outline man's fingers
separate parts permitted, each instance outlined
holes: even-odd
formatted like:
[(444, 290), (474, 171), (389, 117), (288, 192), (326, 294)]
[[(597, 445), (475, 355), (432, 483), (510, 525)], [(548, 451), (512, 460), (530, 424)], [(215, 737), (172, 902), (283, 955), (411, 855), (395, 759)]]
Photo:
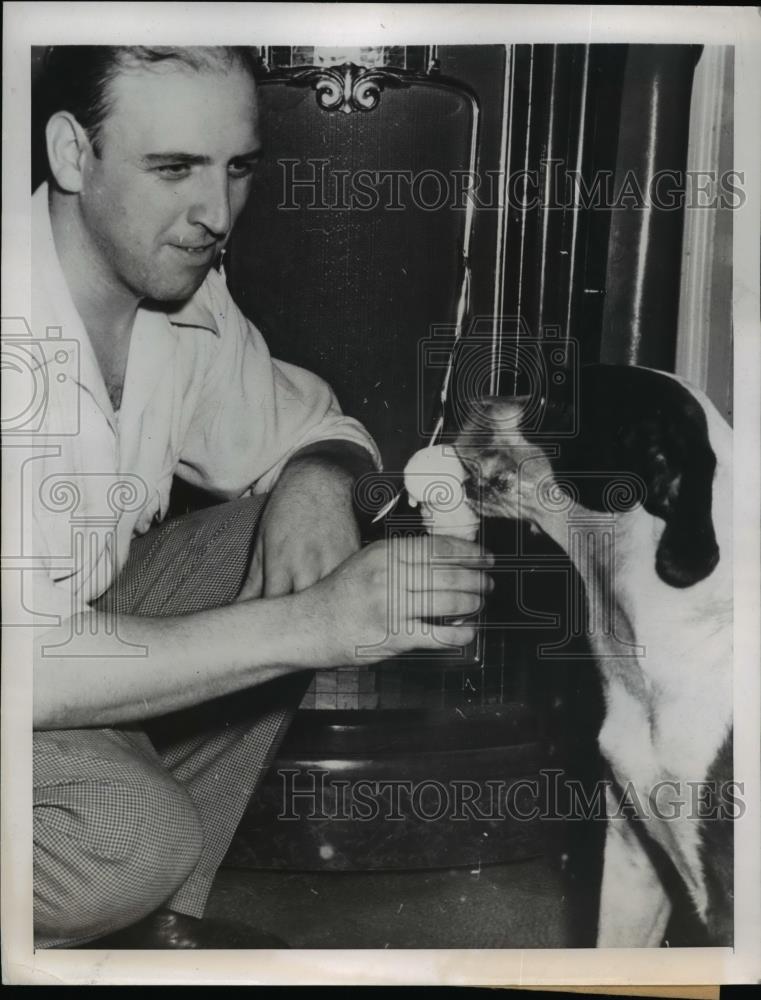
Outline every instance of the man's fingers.
[(416, 564), (428, 562), (433, 565), (454, 563), (475, 568), (481, 567), (488, 568), (494, 565), (495, 557), (478, 543), (450, 536), (440, 535), (421, 535), (404, 538), (396, 538), (392, 540), (392, 552), (404, 562)]
[(455, 565), (436, 566), (429, 563), (415, 564), (405, 563), (397, 577), (404, 590), (410, 593), (433, 593), (447, 591), (457, 591), (479, 595), (491, 593), (494, 588), (493, 578), (482, 570), (465, 568)]
[(469, 644), (474, 641), (478, 630), (473, 626), (460, 624), (438, 625), (433, 626), (421, 644), (421, 648), (435, 649), (444, 646), (450, 646), (461, 647)]
[(414, 584), (415, 589), (426, 592), (459, 591), (464, 593), (485, 594), (490, 593), (494, 588), (493, 578), (481, 570), (467, 569), (455, 566), (448, 567), (429, 567), (427, 572), (423, 569), (418, 580)]
[(482, 547), (480, 543), (457, 537), (443, 534), (434, 534), (431, 538), (432, 543), (433, 555), (449, 558), (463, 557), (469, 562), (474, 559), (484, 560), (486, 564), (493, 565), (494, 561), (493, 555)]
[(479, 594), (456, 592), (430, 592), (410, 595), (410, 617), (417, 619), (428, 619), (454, 616), (459, 617), (466, 617), (479, 611), (484, 603)]

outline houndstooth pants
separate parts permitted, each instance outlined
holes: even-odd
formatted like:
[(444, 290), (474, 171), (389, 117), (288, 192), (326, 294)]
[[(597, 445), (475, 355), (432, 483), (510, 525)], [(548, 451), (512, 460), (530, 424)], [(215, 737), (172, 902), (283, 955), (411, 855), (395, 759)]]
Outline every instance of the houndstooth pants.
[[(292, 675), (144, 726), (35, 732), (34, 737), (34, 906), (36, 947), (75, 946), (132, 924), (162, 904), (192, 916), (201, 916), (215, 875), (254, 790), (269, 767), (310, 680), (311, 672)], [(114, 612), (155, 616), (184, 614), (234, 602), (246, 576), (255, 531), (265, 500), (260, 497), (236, 501), (170, 521), (133, 542), (125, 569), (97, 607)]]

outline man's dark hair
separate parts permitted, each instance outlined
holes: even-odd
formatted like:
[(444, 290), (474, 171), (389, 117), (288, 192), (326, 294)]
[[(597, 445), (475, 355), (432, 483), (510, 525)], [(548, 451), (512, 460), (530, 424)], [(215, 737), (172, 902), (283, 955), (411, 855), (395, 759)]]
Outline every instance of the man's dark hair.
[(57, 46), (47, 49), (43, 71), (42, 92), (44, 124), (56, 111), (66, 111), (72, 114), (87, 133), (96, 155), (101, 155), (102, 126), (111, 109), (110, 83), (120, 72), (172, 63), (198, 71), (228, 69), (234, 65), (239, 65), (255, 76), (256, 68), (254, 50), (249, 47), (206, 47), (200, 46), (178, 47), (114, 46)]

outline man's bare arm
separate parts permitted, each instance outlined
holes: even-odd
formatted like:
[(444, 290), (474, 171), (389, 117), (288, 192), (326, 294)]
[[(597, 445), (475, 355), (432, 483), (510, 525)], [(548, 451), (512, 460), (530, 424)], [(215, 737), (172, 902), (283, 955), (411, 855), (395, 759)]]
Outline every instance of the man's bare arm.
[[(296, 602), (289, 591), (302, 588), (263, 586), (260, 580), (254, 588), (243, 588), (252, 598), (263, 594), (267, 601), (239, 599), (237, 604), (188, 615), (153, 618), (120, 614), (118, 657), (99, 655), (112, 622), (96, 611), (85, 612), (86, 621), (76, 627), (78, 653), (86, 642), (94, 652), (72, 657), (72, 645), (61, 648), (72, 630), (70, 622), (48, 633), (37, 643), (34, 723), (39, 729), (110, 725), (154, 717), (269, 681), (283, 674), (321, 665), (319, 659), (329, 653), (319, 613), (302, 627), (300, 623), (314, 597)], [(350, 538), (328, 562), (328, 572), (358, 549), (359, 541), (351, 508), (352, 476), (372, 466), (369, 454), (352, 443), (332, 440), (309, 446), (292, 457), (274, 490), (259, 532), (260, 538), (278, 509), (285, 521), (286, 537), (295, 543), (304, 531), (311, 546), (316, 540), (326, 545), (334, 539), (329, 526), (337, 524)], [(310, 495), (306, 510), (293, 520), (293, 503), (305, 492)], [(128, 643), (145, 651), (144, 656), (124, 657)], [(298, 567), (309, 560), (297, 545), (293, 560)], [(271, 551), (269, 572), (276, 578), (279, 568)], [(316, 524), (311, 522), (315, 505), (321, 508)], [(315, 582), (324, 572), (306, 579), (306, 585)]]
[[(76, 643), (79, 651), (89, 641), (94, 655), (67, 656), (67, 646), (55, 648), (72, 632), (70, 622), (39, 637), (35, 646), (33, 727), (49, 729), (115, 725), (158, 716), (247, 688), (314, 665), (315, 653), (301, 630), (293, 629), (294, 597), (287, 597), (264, 601), (249, 601), (191, 614), (166, 617), (118, 616), (118, 631), (122, 644), (118, 656), (98, 655), (98, 634), (113, 626), (102, 612), (89, 611)], [(125, 642), (145, 649), (145, 655), (124, 658)]]
[[(272, 598), (245, 601), (212, 610), (171, 617), (119, 616), (120, 639), (146, 647), (146, 655), (133, 658), (103, 656), (99, 651), (108, 621), (101, 612), (86, 612), (88, 621), (78, 637), (79, 656), (59, 655), (53, 646), (69, 636), (71, 625), (66, 623), (39, 636), (35, 648), (33, 725), (40, 730), (116, 725), (154, 717), (198, 704), (304, 669), (319, 669), (355, 663), (361, 646), (361, 663), (375, 662), (417, 648), (440, 649), (443, 642), (461, 646), (474, 638), (472, 626), (445, 626), (433, 631), (425, 622), (433, 617), (470, 615), (480, 607), (484, 570), (493, 562), (472, 543), (444, 538), (437, 540), (437, 556), (443, 556), (446, 564), (432, 573), (430, 541), (419, 537), (402, 548), (393, 541), (376, 543), (358, 552), (323, 579), (301, 592)], [(404, 590), (389, 587), (391, 579), (404, 581)], [(91, 644), (93, 656), (81, 651), (83, 642)]]

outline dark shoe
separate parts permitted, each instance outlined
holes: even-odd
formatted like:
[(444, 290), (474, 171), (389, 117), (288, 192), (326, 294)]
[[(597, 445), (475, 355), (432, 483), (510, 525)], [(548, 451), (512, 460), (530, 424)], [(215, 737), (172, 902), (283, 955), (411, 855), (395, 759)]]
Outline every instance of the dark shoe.
[(81, 946), (82, 948), (113, 949), (284, 949), (289, 947), (287, 943), (274, 935), (243, 924), (223, 920), (199, 919), (169, 910), (158, 910), (134, 925)]

